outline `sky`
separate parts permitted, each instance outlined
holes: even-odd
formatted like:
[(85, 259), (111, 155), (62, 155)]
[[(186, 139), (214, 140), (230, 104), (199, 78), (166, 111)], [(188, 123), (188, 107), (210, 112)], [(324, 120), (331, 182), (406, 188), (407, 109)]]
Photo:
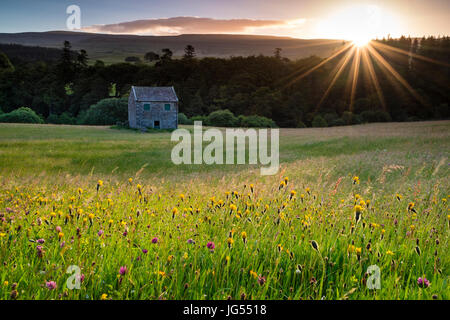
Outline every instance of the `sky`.
[(38, 31), (69, 30), (66, 22), (70, 15), (65, 12), (69, 5), (80, 6), (80, 31), (108, 33), (152, 35), (173, 35), (191, 33), (225, 33), (287, 36), (306, 39), (315, 38), (351, 39), (363, 37), (380, 38), (389, 34), (393, 37), (404, 35), (418, 36), (429, 35), (450, 35), (450, 0), (275, 0), (147, 0), (36, 0), (32, 1), (16, 0), (0, 0), (0, 32), (7, 33)]

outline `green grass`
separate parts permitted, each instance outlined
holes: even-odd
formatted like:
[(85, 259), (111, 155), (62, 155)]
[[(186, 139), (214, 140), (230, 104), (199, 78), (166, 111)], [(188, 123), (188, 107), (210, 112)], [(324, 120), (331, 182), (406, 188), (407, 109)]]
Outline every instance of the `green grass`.
[[(0, 124), (0, 291), (0, 299), (100, 299), (103, 293), (110, 299), (241, 299), (340, 299), (449, 299), (449, 214), (447, 202), (449, 191), (448, 167), (450, 121), (378, 124), (320, 129), (282, 129), (280, 135), (280, 172), (273, 176), (260, 176), (258, 166), (238, 165), (172, 165), (170, 133), (146, 133), (100, 127)], [(71, 265), (78, 265), (85, 277), (80, 290), (68, 290), (66, 268)], [(381, 271), (381, 290), (370, 290), (365, 285), (367, 267), (377, 264)], [(417, 286), (417, 279), (424, 276), (432, 283), (427, 289)], [(362, 205), (362, 221), (355, 222), (355, 205)], [(37, 253), (37, 239), (44, 239), (41, 258)], [(58, 287), (51, 291), (44, 285), (54, 280)], [(216, 243), (214, 253), (205, 247), (208, 241)], [(120, 266), (127, 266), (127, 274), (119, 275)], [(316, 252), (309, 243), (313, 240), (320, 245)], [(57, 225), (62, 228), (61, 240), (56, 229)], [(360, 183), (353, 183), (353, 176), (359, 176)], [(97, 180), (104, 181), (97, 193)], [(156, 245), (151, 242), (154, 236), (160, 239)], [(279, 185), (288, 176), (288, 185)], [(246, 243), (242, 238), (242, 231), (247, 233)], [(228, 245), (227, 238), (233, 238), (232, 246)], [(187, 244), (188, 239), (194, 239), (196, 244)], [(413, 211), (408, 209), (409, 203), (414, 203)]]

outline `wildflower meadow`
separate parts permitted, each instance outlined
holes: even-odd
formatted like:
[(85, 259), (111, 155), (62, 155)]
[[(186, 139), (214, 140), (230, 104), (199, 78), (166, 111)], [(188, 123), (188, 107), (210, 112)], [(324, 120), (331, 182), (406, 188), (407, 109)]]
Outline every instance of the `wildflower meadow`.
[(105, 127), (76, 128), (70, 126), (0, 125), (0, 299), (72, 299), (95, 300), (138, 299), (237, 299), (242, 300), (265, 299), (449, 299), (449, 236), (450, 228), (448, 162), (449, 121), (435, 122), (365, 125), (342, 128), (282, 130), (280, 138), (280, 171), (274, 176), (260, 176), (257, 166), (176, 166), (162, 161), (170, 159), (170, 133), (141, 133), (110, 129)]

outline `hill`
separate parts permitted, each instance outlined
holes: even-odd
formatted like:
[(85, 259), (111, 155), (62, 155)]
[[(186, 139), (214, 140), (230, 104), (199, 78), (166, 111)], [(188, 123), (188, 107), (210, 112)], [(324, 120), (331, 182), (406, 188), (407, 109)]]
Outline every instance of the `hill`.
[(165, 36), (116, 35), (59, 31), (45, 32), (7, 33), (0, 33), (0, 43), (53, 48), (61, 48), (63, 41), (69, 40), (75, 50), (85, 49), (92, 59), (99, 59), (109, 62), (123, 61), (125, 57), (133, 55), (142, 56), (149, 51), (158, 51), (164, 48), (169, 48), (174, 52), (174, 56), (180, 56), (184, 54), (184, 48), (188, 43), (195, 47), (197, 55), (201, 57), (207, 56), (220, 57), (259, 55), (257, 54), (272, 55), (275, 48), (282, 48), (282, 56), (292, 59), (306, 57), (312, 55), (326, 57), (342, 45), (342, 40), (310, 39), (299, 39), (284, 37), (244, 35), (208, 34)]

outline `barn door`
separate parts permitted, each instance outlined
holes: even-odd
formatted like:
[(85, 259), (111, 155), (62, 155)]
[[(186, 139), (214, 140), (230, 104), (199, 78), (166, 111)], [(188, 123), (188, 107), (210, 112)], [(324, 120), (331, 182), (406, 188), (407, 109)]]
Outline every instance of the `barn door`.
[(154, 126), (152, 126), (156, 129), (160, 129), (160, 121), (156, 120), (154, 122)]

